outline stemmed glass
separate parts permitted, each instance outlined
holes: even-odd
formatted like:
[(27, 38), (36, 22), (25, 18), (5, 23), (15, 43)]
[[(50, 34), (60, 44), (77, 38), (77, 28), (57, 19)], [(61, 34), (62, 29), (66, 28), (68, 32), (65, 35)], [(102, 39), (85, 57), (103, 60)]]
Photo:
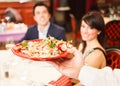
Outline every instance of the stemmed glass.
[(30, 72), (29, 71), (25, 69), (26, 70), (24, 70), (21, 72), (19, 72), (19, 76), (20, 80), (21, 80), (27, 84), (27, 85), (32, 86), (30, 85), (34, 82), (33, 81), (30, 77)]
[(1, 19), (0, 31), (0, 32), (4, 32), (6, 27), (6, 24), (4, 19)]
[(5, 48), (8, 50), (15, 46), (15, 43), (12, 37), (8, 37), (5, 43)]

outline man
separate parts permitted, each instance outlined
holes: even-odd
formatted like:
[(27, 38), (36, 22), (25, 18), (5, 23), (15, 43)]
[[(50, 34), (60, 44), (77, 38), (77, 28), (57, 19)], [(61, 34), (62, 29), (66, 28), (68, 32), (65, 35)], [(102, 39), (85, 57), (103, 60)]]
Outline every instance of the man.
[(64, 40), (66, 40), (65, 33), (65, 29), (61, 27), (50, 22), (51, 14), (50, 16), (50, 11), (48, 6), (41, 2), (36, 3), (33, 7), (33, 11), (34, 19), (37, 23), (36, 25), (33, 25), (28, 28), (28, 30), (25, 35), (19, 42), (23, 41), (24, 40), (29, 40), (36, 39), (40, 38), (38, 39), (43, 39), (49, 36), (55, 37), (57, 39), (66, 41)]

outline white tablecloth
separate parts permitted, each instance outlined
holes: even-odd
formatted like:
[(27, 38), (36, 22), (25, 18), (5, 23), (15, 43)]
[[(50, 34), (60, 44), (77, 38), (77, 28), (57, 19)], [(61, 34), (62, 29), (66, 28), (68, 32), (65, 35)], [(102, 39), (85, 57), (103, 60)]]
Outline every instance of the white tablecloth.
[[(12, 24), (6, 24), (6, 26), (5, 30), (2, 31), (0, 30), (0, 42), (4, 42), (8, 40), (10, 38), (11, 38), (15, 41), (17, 41), (21, 39), (25, 34), (27, 30), (27, 26), (26, 25), (22, 23), (18, 24), (10, 23)], [(1, 23), (0, 25), (0, 29), (1, 29)], [(7, 29), (8, 27), (12, 29)], [(11, 27), (11, 25), (12, 25), (12, 26)]]
[(21, 39), (25, 34), (25, 32), (18, 32), (20, 33), (17, 32), (15, 33), (0, 33), (0, 42), (4, 42), (11, 38), (12, 38), (13, 41), (17, 41)]
[[(32, 84), (36, 82), (43, 83), (47, 83), (51, 81), (52, 80), (57, 80), (61, 75), (62, 74), (51, 65), (44, 61), (34, 61), (26, 59), (24, 59), (15, 55), (10, 51), (12, 50), (0, 50), (0, 86), (33, 86)], [(4, 77), (4, 74), (7, 69), (9, 72), (9, 78)], [(41, 86), (43, 85), (39, 85), (37, 86)]]

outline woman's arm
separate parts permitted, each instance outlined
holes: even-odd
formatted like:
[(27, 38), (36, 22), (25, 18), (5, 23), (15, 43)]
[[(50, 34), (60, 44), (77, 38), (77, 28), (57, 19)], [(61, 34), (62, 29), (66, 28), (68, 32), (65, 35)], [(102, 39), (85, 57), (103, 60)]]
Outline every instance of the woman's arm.
[(75, 47), (72, 48), (67, 51), (75, 56), (74, 57), (70, 59), (62, 61), (54, 61), (50, 62), (52, 61), (48, 62), (50, 63), (56, 67), (60, 72), (70, 77), (74, 78), (78, 78), (79, 73), (82, 66), (83, 66), (83, 62), (84, 62), (82, 57), (82, 53), (78, 51)]

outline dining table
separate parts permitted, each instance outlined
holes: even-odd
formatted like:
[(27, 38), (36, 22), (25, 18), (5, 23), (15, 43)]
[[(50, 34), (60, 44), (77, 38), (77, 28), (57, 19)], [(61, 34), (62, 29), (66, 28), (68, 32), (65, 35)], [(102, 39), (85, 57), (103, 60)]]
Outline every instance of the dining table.
[[(22, 23), (17, 24), (11, 23), (13, 24), (6, 24), (6, 26), (5, 26), (3, 31), (0, 31), (0, 42), (4, 42), (10, 38), (11, 38), (15, 41), (17, 41), (21, 39), (25, 34), (27, 30), (27, 26), (26, 25)], [(0, 29), (2, 29), (2, 25), (0, 23)]]
[(63, 75), (54, 67), (46, 61), (36, 61), (20, 57), (12, 53), (11, 49), (8, 50), (0, 50), (0, 86), (54, 86), (47, 83), (50, 83), (48, 82), (54, 81), (58, 79)]

